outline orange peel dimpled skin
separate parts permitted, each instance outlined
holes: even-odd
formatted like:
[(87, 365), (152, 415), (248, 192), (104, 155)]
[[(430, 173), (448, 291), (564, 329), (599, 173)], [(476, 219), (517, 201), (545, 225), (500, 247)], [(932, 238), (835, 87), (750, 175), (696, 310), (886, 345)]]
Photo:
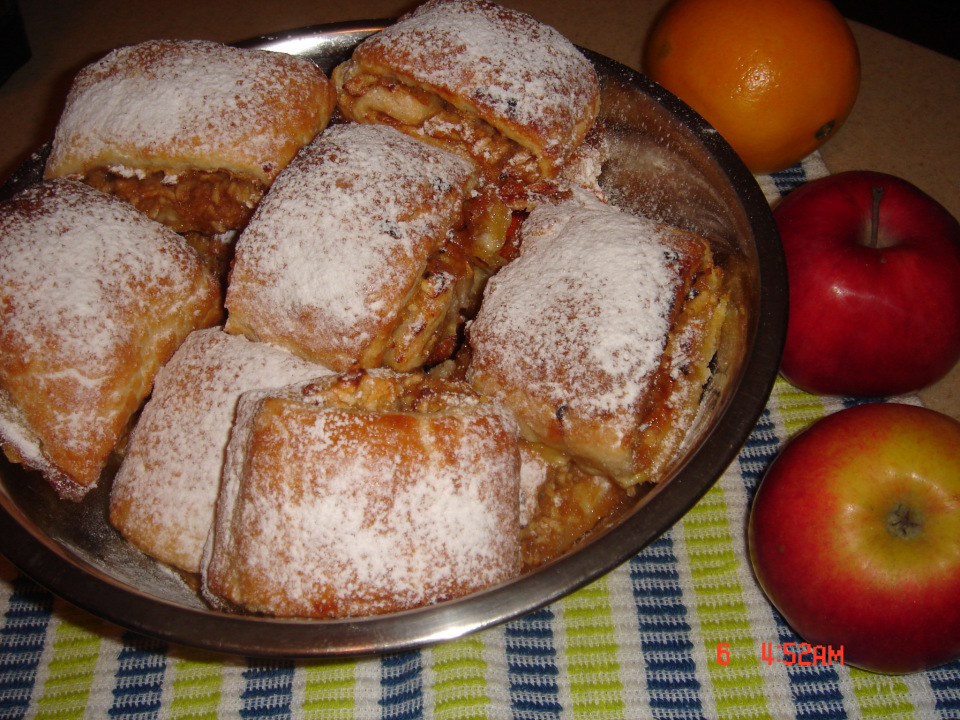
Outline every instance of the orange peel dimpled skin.
[(858, 94), (860, 79), (859, 53), (853, 34), (839, 11), (827, 0), (677, 0), (666, 7), (652, 29), (645, 46), (644, 69), (649, 76), (691, 106), (718, 130), (754, 174), (775, 172), (795, 164), (833, 137), (848, 117)]

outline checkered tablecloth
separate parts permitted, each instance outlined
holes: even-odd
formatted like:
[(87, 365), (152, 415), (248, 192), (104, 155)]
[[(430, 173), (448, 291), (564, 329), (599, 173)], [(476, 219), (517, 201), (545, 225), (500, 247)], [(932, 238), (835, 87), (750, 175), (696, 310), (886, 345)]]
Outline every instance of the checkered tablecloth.
[[(894, 677), (876, 675), (850, 668), (835, 656), (805, 656), (808, 666), (767, 660), (773, 646), (800, 641), (765, 600), (751, 574), (743, 533), (749, 502), (765, 468), (785, 440), (818, 418), (851, 402), (805, 395), (780, 379), (759, 422), (737, 458), (703, 499), (667, 533), (613, 572), (572, 595), (530, 615), (459, 640), (416, 651), (355, 660), (323, 661), (266, 661), (218, 656), (142, 638), (91, 616), (58, 599), (0, 559), (0, 718), (299, 718), (345, 720), (352, 718), (519, 718), (525, 720), (651, 718), (873, 718), (960, 719), (960, 661), (930, 672)], [(770, 201), (805, 180), (827, 172), (817, 155), (797, 167), (758, 180)]]

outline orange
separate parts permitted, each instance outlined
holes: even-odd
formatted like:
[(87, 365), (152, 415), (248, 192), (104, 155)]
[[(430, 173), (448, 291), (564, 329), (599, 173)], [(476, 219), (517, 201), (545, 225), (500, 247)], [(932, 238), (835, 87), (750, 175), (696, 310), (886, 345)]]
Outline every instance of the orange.
[(802, 159), (835, 134), (850, 113), (859, 90), (860, 66), (856, 42), (844, 18), (829, 0), (674, 0), (656, 21), (645, 46), (645, 72), (654, 80), (699, 112), (728, 142), (753, 173), (769, 173), (789, 167)]

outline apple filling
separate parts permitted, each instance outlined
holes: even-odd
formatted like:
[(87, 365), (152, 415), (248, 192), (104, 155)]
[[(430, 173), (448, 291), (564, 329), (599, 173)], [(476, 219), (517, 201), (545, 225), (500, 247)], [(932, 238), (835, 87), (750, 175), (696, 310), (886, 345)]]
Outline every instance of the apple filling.
[(450, 358), (459, 345), (459, 330), (478, 297), (473, 269), (467, 257), (457, 246), (450, 244), (430, 258), (425, 272), (411, 293), (403, 309), (399, 323), (383, 348), (372, 346), (366, 353), (366, 361), (360, 364), (366, 367), (374, 367), (381, 364), (401, 372), (411, 371), (423, 366), (436, 364)]
[(304, 386), (302, 392), (304, 397), (321, 401), (324, 405), (343, 410), (351, 410), (359, 412), (414, 412), (421, 413), (442, 412), (458, 397), (463, 395), (463, 389), (455, 383), (415, 373), (396, 375), (385, 375), (359, 371), (330, 377)]
[(122, 167), (92, 169), (82, 179), (92, 187), (125, 200), (152, 219), (163, 224), (180, 233), (193, 232), (205, 235), (216, 235), (243, 228), (267, 189), (258, 181), (238, 176), (226, 170), (162, 170), (145, 171)]
[(679, 315), (669, 335), (650, 402), (655, 411), (647, 414), (645, 431), (636, 438), (634, 452), (645, 459), (626, 483), (655, 482), (668, 466), (698, 412), (703, 392), (713, 374), (711, 365), (719, 348), (727, 315), (728, 300), (723, 288), (723, 273), (709, 257), (695, 274)]
[(377, 75), (365, 72), (356, 63), (348, 62), (334, 69), (334, 78), (341, 90), (339, 104), (344, 114), (355, 121), (387, 124), (416, 137), (441, 146), (470, 158), (487, 171), (488, 176), (499, 183), (534, 184), (542, 178), (537, 158), (532, 152), (506, 136), (467, 108), (456, 107), (425, 89), (407, 84), (392, 74)]
[(502, 267), (519, 254), (518, 229), (524, 215), (521, 211), (512, 209), (504, 202), (499, 193), (486, 189), (478, 192), (468, 203), (465, 232), (460, 242), (470, 256), (476, 260), (489, 274)]
[[(529, 508), (521, 532), (522, 557), (525, 569), (536, 568), (562, 555), (596, 529), (615, 519), (634, 497), (634, 490), (624, 488), (609, 477), (588, 472), (574, 462), (568, 455), (537, 442), (522, 440), (521, 498)], [(535, 476), (532, 487), (524, 488), (530, 476)]]

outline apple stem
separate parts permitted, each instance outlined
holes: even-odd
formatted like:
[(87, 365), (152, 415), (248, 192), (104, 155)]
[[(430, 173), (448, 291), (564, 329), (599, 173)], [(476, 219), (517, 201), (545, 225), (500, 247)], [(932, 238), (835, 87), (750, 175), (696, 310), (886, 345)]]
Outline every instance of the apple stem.
[(879, 246), (879, 221), (880, 203), (884, 193), (884, 188), (879, 186), (872, 187), (872, 210), (869, 243), (869, 247), (876, 248)]

